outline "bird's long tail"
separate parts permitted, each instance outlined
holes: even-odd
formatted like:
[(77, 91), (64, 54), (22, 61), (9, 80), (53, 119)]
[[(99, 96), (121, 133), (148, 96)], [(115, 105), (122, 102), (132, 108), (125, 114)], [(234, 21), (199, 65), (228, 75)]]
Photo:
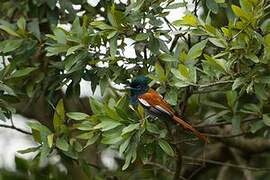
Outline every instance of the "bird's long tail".
[(206, 135), (203, 134), (197, 130), (188, 123), (180, 118), (174, 115), (172, 118), (174, 120), (184, 128), (189, 130), (193, 132), (197, 137), (206, 143), (208, 143), (208, 139)]

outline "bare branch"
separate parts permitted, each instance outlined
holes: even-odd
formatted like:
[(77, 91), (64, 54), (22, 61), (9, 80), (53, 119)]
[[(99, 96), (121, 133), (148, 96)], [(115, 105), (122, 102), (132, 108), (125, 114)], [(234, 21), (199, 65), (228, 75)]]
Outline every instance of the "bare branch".
[[(241, 154), (238, 153), (236, 149), (230, 148), (233, 155), (236, 161), (239, 165), (246, 166), (247, 164), (246, 160), (241, 157)], [(246, 180), (254, 180), (253, 176), (252, 175), (250, 170), (246, 169), (242, 169), (243, 173), (244, 176)]]
[(143, 163), (145, 164), (143, 165), (150, 165), (155, 166), (165, 171), (170, 174), (174, 174), (174, 172), (170, 169), (163, 165), (155, 162), (148, 161)]
[(10, 125), (0, 124), (0, 127), (5, 128), (7, 128), (12, 129), (17, 131), (28, 135), (32, 135), (32, 133), (16, 127), (15, 128), (14, 124)]
[[(231, 125), (233, 123), (231, 122), (218, 122), (220, 123), (210, 124), (203, 124), (193, 125), (193, 127), (198, 128), (209, 128), (214, 127), (227, 125)], [(247, 118), (242, 121), (241, 120), (241, 124), (246, 123), (253, 121), (260, 120), (260, 118), (258, 117), (251, 117)]]
[(228, 172), (229, 166), (225, 166), (225, 165), (221, 167), (217, 177), (216, 179), (219, 180), (224, 180), (224, 177), (226, 177), (226, 175)]
[(193, 85), (196, 86), (199, 88), (205, 88), (214, 86), (219, 85), (232, 83), (235, 81), (233, 80), (226, 80), (222, 81), (217, 81), (212, 83), (199, 85)]
[(261, 168), (246, 166), (242, 165), (238, 165), (231, 163), (219, 161), (212, 160), (199, 158), (195, 158), (188, 156), (183, 156), (183, 158), (184, 160), (201, 162), (205, 162), (211, 164), (219, 165), (224, 166), (233, 167), (231, 168), (245, 169), (253, 171), (269, 171), (270, 169), (270, 168)]

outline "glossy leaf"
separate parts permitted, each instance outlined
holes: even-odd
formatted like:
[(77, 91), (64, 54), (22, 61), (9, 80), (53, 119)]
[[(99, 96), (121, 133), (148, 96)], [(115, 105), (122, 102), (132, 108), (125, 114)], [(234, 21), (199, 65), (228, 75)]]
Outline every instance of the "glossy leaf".
[(167, 141), (160, 139), (158, 142), (158, 143), (162, 150), (170, 156), (175, 156), (174, 150), (173, 150)]

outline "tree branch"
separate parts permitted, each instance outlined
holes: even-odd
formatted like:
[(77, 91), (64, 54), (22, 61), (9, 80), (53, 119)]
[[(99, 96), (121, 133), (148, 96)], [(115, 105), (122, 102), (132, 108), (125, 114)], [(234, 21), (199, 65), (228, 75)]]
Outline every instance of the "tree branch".
[(245, 169), (253, 171), (269, 171), (270, 169), (270, 168), (262, 168), (252, 167), (241, 165), (239, 165), (231, 163), (219, 161), (211, 160), (209, 159), (195, 158), (188, 156), (183, 156), (184, 161), (185, 160), (201, 162), (205, 162), (211, 164), (219, 165), (224, 166), (233, 167), (231, 168)]
[(219, 85), (225, 84), (232, 83), (235, 81), (233, 80), (225, 80), (223, 81), (217, 81), (212, 83), (199, 85), (194, 84), (194, 86), (198, 87), (199, 88), (205, 88), (214, 86)]
[(11, 124), (13, 125), (10, 125), (0, 124), (0, 127), (5, 128), (12, 129), (17, 131), (28, 135), (32, 135), (32, 133), (19, 128), (15, 127), (13, 123)]
[(204, 132), (215, 134), (219, 135), (215, 137), (212, 138), (218, 138), (219, 141), (227, 145), (228, 146), (236, 148), (246, 152), (253, 153), (261, 153), (266, 151), (270, 151), (270, 140), (260, 137), (253, 138), (251, 139), (244, 137), (238, 137), (243, 135), (242, 134), (234, 135), (227, 135), (225, 134), (230, 134), (231, 130), (230, 129), (225, 131), (223, 128), (213, 127), (214, 128), (204, 129)]
[[(220, 123), (210, 124), (201, 124), (193, 125), (193, 127), (198, 128), (209, 128), (214, 127), (227, 125), (231, 125), (233, 123), (231, 122), (218, 122)], [(248, 118), (247, 118), (242, 121), (241, 120), (241, 124), (253, 121), (260, 120), (260, 118), (258, 117), (250, 117)]]
[(165, 171), (170, 174), (174, 174), (174, 172), (170, 169), (163, 165), (155, 162), (148, 161), (143, 163), (145, 164), (143, 165), (150, 165), (155, 166)]
[[(242, 166), (247, 166), (247, 164), (246, 160), (242, 158), (240, 153), (236, 151), (238, 150), (231, 148), (230, 148), (233, 155), (237, 163)], [(253, 176), (252, 175), (250, 170), (246, 169), (242, 169), (243, 173), (244, 176), (246, 180), (254, 180)]]

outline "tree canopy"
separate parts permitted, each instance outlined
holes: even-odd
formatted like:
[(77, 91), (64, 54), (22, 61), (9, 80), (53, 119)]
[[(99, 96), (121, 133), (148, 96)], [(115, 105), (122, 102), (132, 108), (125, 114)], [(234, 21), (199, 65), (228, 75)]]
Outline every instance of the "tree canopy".
[[(31, 147), (19, 153), (38, 152), (32, 163), (17, 158), (18, 169), (23, 172), (28, 172), (21, 178), (38, 177), (35, 173), (43, 171), (55, 178), (68, 178), (50, 165), (45, 169), (36, 169), (51, 156), (58, 154), (70, 174), (75, 166), (78, 170), (70, 178), (80, 177), (87, 179), (207, 179), (265, 179), (269, 179), (270, 124), (270, 4), (270, 0), (195, 0), (191, 1), (157, 0), (132, 0), (124, 1), (100, 0), (95, 7), (85, 0), (28, 0), (14, 1), (0, 0), (0, 53), (2, 65), (0, 72), (0, 120), (12, 122), (12, 114), (19, 113), (37, 119), (27, 123), (33, 132), (27, 132), (16, 127), (16, 123), (6, 127), (31, 135), (37, 143), (37, 147)], [(128, 84), (132, 78), (142, 74), (152, 79), (150, 85), (160, 93), (180, 115), (209, 137), (210, 143), (206, 145), (201, 142), (192, 134), (183, 130), (173, 122), (150, 118), (141, 106), (133, 107), (129, 106), (129, 94), (122, 86)], [(106, 169), (100, 162), (100, 151), (109, 148), (118, 151), (121, 157), (119, 161), (120, 168), (112, 172)], [(81, 98), (81, 81), (86, 81), (91, 85), (91, 92), (100, 91), (101, 97)], [(170, 12), (176, 10), (185, 12), (183, 16), (172, 22), (168, 18)], [(9, 177), (9, 173), (3, 173), (2, 177)], [(135, 56), (130, 55), (131, 50)]]

